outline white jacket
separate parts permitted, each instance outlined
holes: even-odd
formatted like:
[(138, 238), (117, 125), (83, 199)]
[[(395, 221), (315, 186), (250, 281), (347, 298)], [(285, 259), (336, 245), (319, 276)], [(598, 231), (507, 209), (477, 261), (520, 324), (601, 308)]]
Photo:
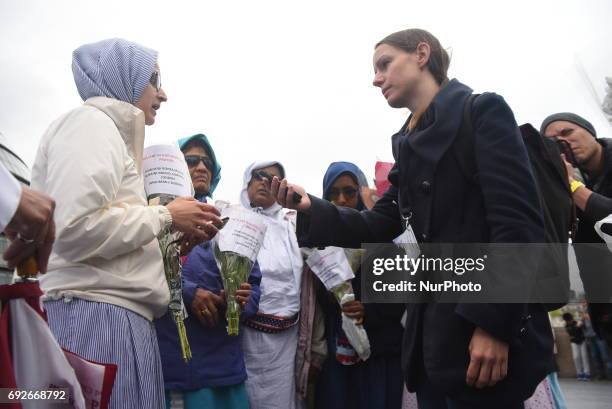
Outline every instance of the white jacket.
[(170, 213), (164, 206), (147, 206), (141, 174), (141, 165), (144, 141), (144, 112), (130, 104), (106, 97), (95, 97), (87, 100), (84, 105), (62, 116), (51, 125), (41, 140), (32, 172), (32, 187), (45, 193), (55, 199), (56, 238), (47, 273), (39, 279), (46, 299), (69, 298), (73, 297), (117, 305), (133, 311), (150, 320), (165, 314), (169, 300), (169, 291), (164, 275), (161, 253), (156, 238), (162, 228), (172, 222)]

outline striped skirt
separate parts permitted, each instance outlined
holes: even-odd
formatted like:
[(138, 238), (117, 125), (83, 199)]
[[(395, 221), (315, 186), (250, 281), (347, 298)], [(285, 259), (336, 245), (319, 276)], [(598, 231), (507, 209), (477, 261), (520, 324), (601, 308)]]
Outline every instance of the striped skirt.
[(87, 301), (75, 298), (69, 301), (65, 299), (44, 302), (51, 330), (62, 347), (87, 359), (104, 363), (115, 363), (118, 367), (110, 403), (109, 409), (164, 409), (165, 405), (163, 377), (158, 345), (154, 324), (143, 317), (129, 310), (110, 304)]

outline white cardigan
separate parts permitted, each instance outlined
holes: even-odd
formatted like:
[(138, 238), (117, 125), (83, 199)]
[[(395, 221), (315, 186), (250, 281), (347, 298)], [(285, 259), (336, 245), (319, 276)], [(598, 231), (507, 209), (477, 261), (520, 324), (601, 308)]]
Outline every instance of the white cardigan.
[(89, 99), (80, 107), (62, 116), (51, 125), (41, 140), (32, 173), (32, 188), (43, 192), (55, 199), (56, 238), (49, 264), (48, 273), (40, 278), (41, 287), (45, 293), (45, 299), (78, 298), (117, 305), (133, 311), (150, 320), (165, 314), (169, 300), (169, 290), (164, 276), (161, 253), (156, 238), (163, 227), (171, 223), (171, 216), (164, 206), (147, 206), (141, 174), (141, 166), (144, 138), (144, 113), (131, 104), (104, 97), (95, 97)]

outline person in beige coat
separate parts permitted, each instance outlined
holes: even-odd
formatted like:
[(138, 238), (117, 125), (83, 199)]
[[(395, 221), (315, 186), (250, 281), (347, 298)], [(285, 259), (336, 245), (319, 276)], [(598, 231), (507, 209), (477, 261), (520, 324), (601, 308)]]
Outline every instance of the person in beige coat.
[(169, 297), (157, 236), (168, 225), (184, 233), (192, 243), (212, 238), (222, 224), (214, 207), (196, 201), (192, 198), (179, 198), (165, 206), (147, 206), (141, 172), (145, 125), (153, 125), (158, 110), (167, 97), (161, 86), (157, 52), (126, 40), (112, 39), (82, 46), (74, 51), (72, 67), (76, 84), (84, 104), (64, 115), (52, 123), (40, 142), (32, 174), (32, 186), (56, 200), (56, 240), (49, 263), (48, 273), (40, 278), (50, 327), (61, 346), (90, 360), (116, 364), (118, 369), (109, 408), (164, 408), (164, 391), (158, 345), (152, 320), (166, 313)]

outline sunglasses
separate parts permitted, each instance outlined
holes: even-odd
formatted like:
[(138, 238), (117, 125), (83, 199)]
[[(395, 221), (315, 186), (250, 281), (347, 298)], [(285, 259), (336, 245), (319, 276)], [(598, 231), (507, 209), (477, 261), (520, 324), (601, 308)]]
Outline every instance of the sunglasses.
[[(265, 171), (261, 170), (256, 170), (252, 172), (252, 177), (254, 180), (261, 181), (266, 181), (267, 188), (269, 189), (271, 185), (269, 185), (272, 181), (274, 176), (276, 176), (276, 175), (272, 175)], [(295, 192), (294, 192), (292, 196), (292, 200), (296, 203), (300, 203), (302, 198), (302, 197), (299, 193)], [(280, 180), (280, 176), (277, 176), (279, 178)]]
[(354, 188), (349, 186), (350, 187), (336, 188), (331, 188), (329, 191), (328, 195), (331, 201), (338, 199), (341, 193), (345, 198), (346, 198), (350, 200), (354, 198), (357, 194), (358, 190)]
[(161, 76), (159, 71), (154, 71), (151, 76), (149, 82), (155, 89), (158, 93), (160, 90), (162, 85), (161, 82)]
[(213, 172), (214, 168), (214, 162), (209, 157), (196, 155), (186, 155), (185, 160), (189, 168), (192, 168), (198, 166), (201, 161), (207, 169), (212, 172)]
[(274, 176), (267, 172), (262, 170), (256, 170), (252, 172), (252, 176), (255, 180), (262, 181), (264, 179), (271, 183)]

